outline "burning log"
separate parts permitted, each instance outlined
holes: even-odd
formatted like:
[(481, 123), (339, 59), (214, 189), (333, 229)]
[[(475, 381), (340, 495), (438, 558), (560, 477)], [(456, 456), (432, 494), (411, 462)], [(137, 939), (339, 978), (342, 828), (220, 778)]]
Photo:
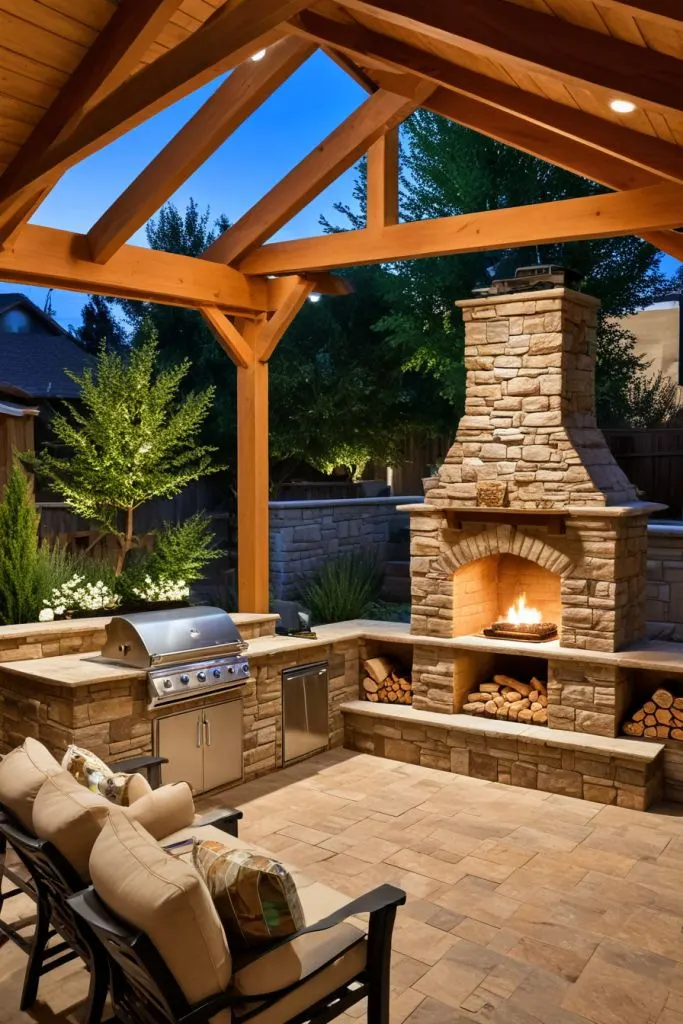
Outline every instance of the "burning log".
[[(496, 674), (492, 680), (480, 684), (478, 690), (470, 692), (462, 708), (463, 713), (468, 714), (514, 721), (530, 724), (547, 725), (548, 718), (547, 705), (547, 686), (542, 682), (534, 677), (529, 684), (506, 675)], [(681, 724), (683, 728), (683, 711)]]
[(366, 660), (363, 664), (365, 674), (361, 684), (365, 698), (373, 703), (412, 704), (412, 682), (408, 676), (401, 674), (401, 670), (389, 659), (385, 657), (379, 657)]
[(683, 698), (673, 696), (671, 692), (662, 686), (654, 692), (651, 698), (643, 703), (623, 725), (623, 732), (629, 736), (640, 738), (672, 739), (678, 741), (683, 741)]

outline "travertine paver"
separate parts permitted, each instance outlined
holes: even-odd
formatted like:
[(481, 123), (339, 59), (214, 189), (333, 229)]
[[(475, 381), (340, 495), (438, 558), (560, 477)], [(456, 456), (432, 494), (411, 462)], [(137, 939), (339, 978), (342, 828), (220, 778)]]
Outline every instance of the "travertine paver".
[[(683, 1024), (683, 808), (647, 814), (536, 791), (523, 790), (337, 749), (205, 801), (204, 806), (233, 803), (245, 810), (240, 834), (352, 897), (386, 880), (407, 889), (409, 902), (399, 913), (395, 930), (392, 984), (392, 1024), (462, 1024), (463, 1020), (511, 1024)], [(76, 1018), (65, 1011), (85, 993), (84, 971), (71, 964), (41, 982), (41, 1004), (32, 1016), (48, 1024), (63, 1024)], [(0, 1024), (28, 1024), (31, 1016), (17, 1011), (25, 958), (8, 944), (0, 950)], [(360, 1005), (342, 1019), (351, 1024), (364, 1016)]]

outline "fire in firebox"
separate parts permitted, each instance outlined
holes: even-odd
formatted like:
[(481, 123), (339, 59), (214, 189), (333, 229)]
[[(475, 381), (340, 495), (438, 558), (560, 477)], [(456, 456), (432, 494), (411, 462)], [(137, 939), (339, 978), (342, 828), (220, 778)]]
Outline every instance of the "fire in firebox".
[(524, 640), (532, 642), (545, 642), (557, 638), (557, 627), (555, 623), (544, 621), (540, 610), (527, 604), (526, 593), (520, 593), (509, 608), (504, 619), (495, 622), (489, 627), (483, 630), (485, 636), (498, 639), (513, 640)]

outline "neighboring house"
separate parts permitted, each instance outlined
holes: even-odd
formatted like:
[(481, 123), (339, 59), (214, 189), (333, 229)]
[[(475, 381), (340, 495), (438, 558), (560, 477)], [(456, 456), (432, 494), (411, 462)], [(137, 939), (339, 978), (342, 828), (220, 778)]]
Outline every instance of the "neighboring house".
[(53, 409), (52, 400), (78, 398), (80, 388), (65, 374), (65, 368), (79, 374), (95, 362), (63, 328), (22, 293), (0, 293), (0, 492), (3, 487), (13, 451), (33, 448), (45, 438)]
[(660, 371), (674, 380), (683, 389), (683, 322), (681, 318), (681, 304), (683, 300), (683, 292), (673, 292), (663, 296), (660, 300), (630, 316), (620, 318), (620, 324), (637, 337), (637, 351), (651, 363), (650, 372), (655, 373)]

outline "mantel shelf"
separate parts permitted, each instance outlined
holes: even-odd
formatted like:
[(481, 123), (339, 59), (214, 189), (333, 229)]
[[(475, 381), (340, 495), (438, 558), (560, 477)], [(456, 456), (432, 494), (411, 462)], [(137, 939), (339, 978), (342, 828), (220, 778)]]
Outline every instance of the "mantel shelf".
[(562, 510), (554, 509), (518, 509), (502, 507), (469, 507), (455, 508), (451, 507), (446, 510), (446, 520), (450, 529), (463, 530), (463, 524), (468, 522), (536, 526), (540, 525), (546, 527), (549, 535), (560, 535), (566, 533), (566, 521), (568, 517), (568, 513)]

